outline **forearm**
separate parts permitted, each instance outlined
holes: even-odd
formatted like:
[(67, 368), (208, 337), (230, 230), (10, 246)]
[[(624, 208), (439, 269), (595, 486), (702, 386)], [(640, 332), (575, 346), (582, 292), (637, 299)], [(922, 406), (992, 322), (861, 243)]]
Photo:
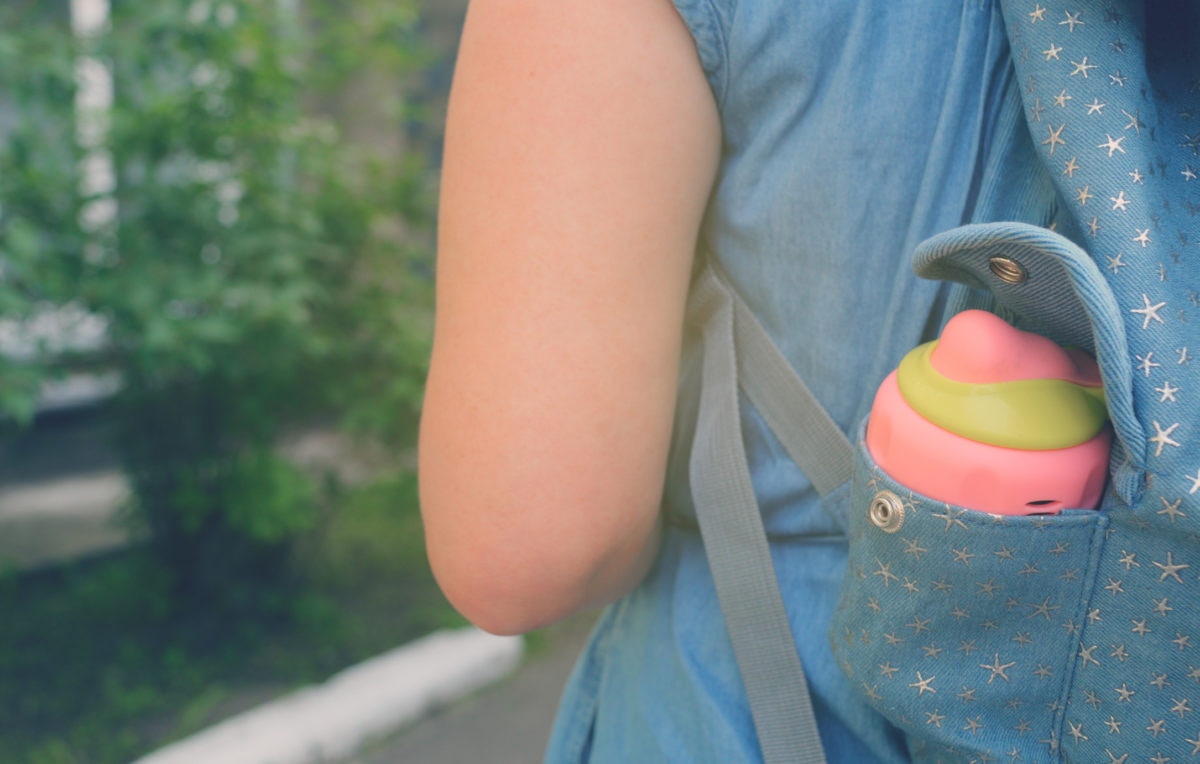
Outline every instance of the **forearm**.
[(525, 631), (625, 593), (645, 574), (657, 549), (660, 504), (675, 397), (684, 306), (696, 239), (720, 146), (716, 111), (690, 37), (668, 0), (475, 0), (468, 18), (451, 98), (439, 220), (437, 323), (420, 443), (421, 499), (431, 563), (447, 595), (469, 618), (494, 631)]

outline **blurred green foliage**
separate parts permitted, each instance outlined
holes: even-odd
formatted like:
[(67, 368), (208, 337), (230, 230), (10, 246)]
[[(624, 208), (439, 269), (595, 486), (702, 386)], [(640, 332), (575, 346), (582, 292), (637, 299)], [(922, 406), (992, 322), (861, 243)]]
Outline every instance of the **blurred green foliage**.
[(138, 547), (25, 575), (21, 580), (0, 576), (0, 709), (0, 761), (39, 764), (123, 764), (159, 746), (303, 684), (321, 681), (347, 666), (441, 627), (464, 625), (437, 589), (425, 557), (413, 476), (402, 475), (343, 490), (333, 497), (339, 511), (322, 516), (320, 532), (305, 535), (298, 551), (304, 562), (304, 588), (260, 598), (256, 609), (235, 620), (201, 602), (174, 616), (171, 574)]
[[(346, 122), (330, 106), (367, 73), (386, 73), (388, 86), (373, 90), (371, 100), (384, 129), (398, 134), (406, 116), (399, 78), (425, 61), (417, 36), (415, 3), (402, 1), (166, 0), (152, 3), (115, 0), (104, 32), (78, 38), (64, 22), (28, 21), (36, 2), (0, 5), (0, 96), (6, 100), (0, 142), (0, 320), (10, 327), (32, 327), (39, 316), (76, 314), (104, 322), (100, 347), (80, 348), (36, 336), (21, 356), (0, 356), (0, 415), (28, 422), (43, 381), (72, 370), (115, 371), (122, 382), (114, 404), (116, 443), (134, 488), (133, 518), (148, 531), (158, 559), (169, 567), (175, 603), (193, 597), (246, 599), (247, 587), (272, 585), (283, 574), (296, 536), (317, 523), (321, 496), (312, 478), (274, 454), (285, 427), (334, 418), (402, 444), (410, 436), (420, 398), (428, 350), (430, 290), (428, 174), (420, 158), (343, 139)], [(111, 108), (93, 109), (79, 83), (111, 78)]]

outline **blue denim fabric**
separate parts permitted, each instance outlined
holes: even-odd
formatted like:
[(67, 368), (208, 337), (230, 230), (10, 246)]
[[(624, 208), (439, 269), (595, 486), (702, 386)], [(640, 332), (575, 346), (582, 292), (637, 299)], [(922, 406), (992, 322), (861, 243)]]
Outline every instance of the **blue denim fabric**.
[[(1092, 590), (1108, 524), (1106, 513), (1076, 509), (1051, 517), (1001, 517), (949, 505), (915, 494), (883, 473), (860, 444), (852, 492), (852, 557), (831, 640), (842, 667), (858, 689), (909, 734), (916, 762), (964, 762), (976, 760), (1047, 762), (1049, 746), (1057, 740), (1075, 664), (1080, 629), (1088, 619), (1087, 600)], [(886, 490), (904, 501), (903, 522), (885, 530), (872, 522), (867, 511), (873, 497)]]
[[(862, 451), (852, 507), (852, 557), (833, 634), (842, 666), (877, 708), (906, 730), (916, 762), (1014, 761), (1113, 763), (1190, 761), (1200, 753), (1200, 474), (1200, 374), (1191, 359), (1200, 343), (1200, 150), (1200, 62), (1194, 42), (1200, 30), (1200, 9), (1190, 3), (1012, 1), (1004, 5), (1029, 127), (1042, 161), (1060, 194), (1059, 234), (1015, 224), (969, 226), (941, 234), (917, 248), (918, 271), (989, 290), (1017, 322), (1097, 351), (1118, 443), (1111, 462), (1111, 485), (1098, 512), (1069, 512), (1050, 518), (999, 518), (915, 496), (883, 475)], [(888, 534), (869, 521), (866, 508), (877, 491), (890, 491), (908, 500), (904, 525)], [(1007, 256), (1027, 267), (1028, 281), (1004, 286), (987, 269), (988, 256)]]
[[(847, 434), (867, 414), (876, 386), (907, 350), (940, 328), (947, 288), (913, 277), (908, 257), (922, 239), (1003, 208), (1015, 218), (1046, 225), (1052, 216), (1053, 188), (1038, 174), (1031, 143), (1013, 138), (1022, 113), (1000, 13), (993, 3), (793, 3), (782, 0), (676, 0), (690, 30), (719, 106), (725, 143), (720, 171), (704, 226), (703, 243), (817, 397)], [(686, 477), (694, 409), (694, 344), (689, 341), (664, 504), (681, 523), (669, 530), (657, 564), (640, 588), (606, 612), (567, 689), (546, 759), (550, 762), (758, 762), (761, 756), (698, 534), (685, 526), (693, 515)], [(845, 565), (848, 487), (822, 501), (752, 409), (743, 402), (742, 421), (752, 477), (769, 532), (783, 594), (815, 699), (815, 708), (830, 763), (902, 762), (908, 760), (907, 745), (842, 675), (830, 651), (827, 634)]]

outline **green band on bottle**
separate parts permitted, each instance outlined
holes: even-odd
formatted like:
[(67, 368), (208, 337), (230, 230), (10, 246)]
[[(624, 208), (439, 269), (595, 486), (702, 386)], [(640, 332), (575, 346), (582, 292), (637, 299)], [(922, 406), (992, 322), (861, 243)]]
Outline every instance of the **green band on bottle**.
[(897, 380), (902, 396), (917, 413), (937, 426), (970, 440), (1001, 447), (1025, 450), (1054, 450), (1079, 445), (1095, 436), (1105, 425), (1107, 417), (1103, 388), (1086, 386), (1059, 379), (1039, 379), (977, 384), (959, 382), (945, 377), (935, 370), (930, 359), (935, 341), (919, 346), (905, 356), (899, 366)]

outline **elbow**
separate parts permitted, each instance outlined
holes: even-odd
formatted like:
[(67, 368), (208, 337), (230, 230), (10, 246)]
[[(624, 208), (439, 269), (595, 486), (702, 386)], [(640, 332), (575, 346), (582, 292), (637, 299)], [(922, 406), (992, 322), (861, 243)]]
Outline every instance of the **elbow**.
[(466, 618), (481, 629), (499, 635), (520, 634), (552, 624), (581, 611), (604, 605), (628, 593), (644, 576), (657, 554), (660, 529), (656, 513), (641, 531), (597, 544), (597, 535), (581, 532), (535, 535), (530, 529), (516, 533), (480, 533), (475, 529), (426, 523), (427, 550), (434, 575), (447, 600)]
[(570, 615), (589, 604), (579, 588), (569, 582), (573, 577), (565, 571), (536, 573), (534, 568), (542, 567), (527, 559), (513, 559), (513, 555), (484, 550), (470, 551), (465, 548), (441, 549), (431, 545), (429, 555), (431, 567), (438, 584), (446, 598), (455, 609), (478, 628), (496, 635), (518, 635), (549, 625)]

